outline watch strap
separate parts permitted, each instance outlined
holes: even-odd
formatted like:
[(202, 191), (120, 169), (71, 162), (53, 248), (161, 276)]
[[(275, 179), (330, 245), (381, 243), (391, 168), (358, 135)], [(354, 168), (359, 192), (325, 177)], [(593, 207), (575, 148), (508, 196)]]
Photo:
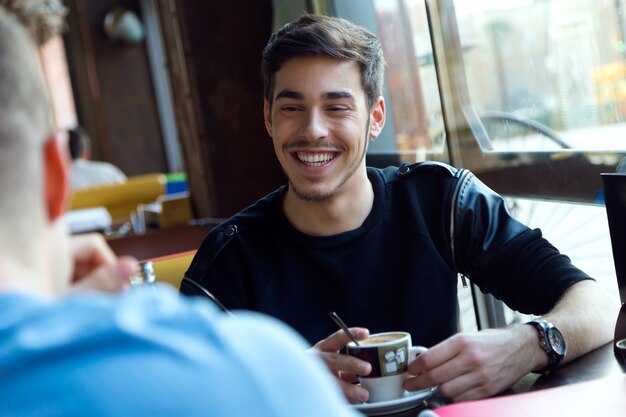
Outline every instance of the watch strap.
[[(537, 330), (539, 344), (546, 354), (548, 358), (548, 363), (544, 368), (532, 372), (543, 374), (547, 372), (552, 371), (560, 366), (563, 362), (565, 354), (557, 351), (554, 349), (550, 341), (550, 337), (558, 337), (560, 342), (565, 348), (565, 342), (559, 330), (551, 323), (543, 319), (534, 319), (524, 324), (533, 326)], [(566, 352), (564, 348), (562, 352)]]

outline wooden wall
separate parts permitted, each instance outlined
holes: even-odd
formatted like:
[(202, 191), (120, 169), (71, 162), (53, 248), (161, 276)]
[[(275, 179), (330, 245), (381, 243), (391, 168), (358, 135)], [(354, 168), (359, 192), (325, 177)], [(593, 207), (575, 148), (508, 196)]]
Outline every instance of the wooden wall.
[(107, 12), (116, 6), (122, 6), (140, 15), (138, 0), (67, 0), (66, 4), (70, 12), (68, 18), (69, 29), (65, 37), (69, 65), (79, 121), (87, 130), (92, 138), (94, 159), (109, 161), (120, 167), (128, 176), (151, 172), (167, 172), (167, 167), (145, 42), (126, 44), (112, 41), (105, 36), (103, 24)]
[(177, 120), (196, 215), (202, 217), (227, 217), (242, 209), (286, 181), (274, 153), (271, 140), (264, 127), (262, 111), (263, 104), (262, 85), (259, 73), (261, 53), (272, 31), (272, 0), (231, 0), (227, 2), (208, 2), (200, 0), (166, 0), (161, 3), (161, 18)]
[[(286, 182), (274, 153), (271, 140), (265, 130), (262, 113), (262, 83), (259, 75), (261, 52), (272, 31), (272, 0), (231, 0), (224, 2), (197, 0), (158, 0), (163, 39), (179, 137), (196, 217), (228, 217)], [(102, 25), (107, 12), (116, 6), (123, 6), (141, 17), (139, 0), (68, 0), (70, 29), (65, 38), (78, 118), (94, 139), (94, 159), (110, 161), (131, 175), (149, 172), (167, 172), (167, 167), (145, 41), (137, 44), (122, 44), (111, 41), (105, 36)]]

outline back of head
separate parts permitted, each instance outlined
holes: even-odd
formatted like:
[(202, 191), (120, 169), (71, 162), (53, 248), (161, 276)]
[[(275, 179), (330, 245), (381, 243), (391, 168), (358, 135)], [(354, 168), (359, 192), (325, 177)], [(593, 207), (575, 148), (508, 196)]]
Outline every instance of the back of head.
[(355, 61), (359, 66), (361, 74), (361, 83), (367, 99), (368, 109), (381, 94), (384, 77), (384, 68), (385, 64), (381, 45), (377, 37), (366, 29), (342, 18), (305, 14), (296, 21), (285, 25), (282, 29), (272, 35), (263, 53), (262, 66), (262, 75), (264, 83), (264, 98), (272, 105), (275, 74), (286, 61), (294, 58), (321, 55), (329, 56), (341, 61)]
[(0, 239), (0, 249), (12, 248), (16, 251), (22, 250), (41, 224), (42, 215), (44, 211), (43, 174), (43, 147), (45, 140), (51, 133), (53, 124), (47, 94), (36, 58), (33, 42), (24, 27), (0, 7), (0, 187), (5, 193), (0, 201), (0, 226), (2, 232)]

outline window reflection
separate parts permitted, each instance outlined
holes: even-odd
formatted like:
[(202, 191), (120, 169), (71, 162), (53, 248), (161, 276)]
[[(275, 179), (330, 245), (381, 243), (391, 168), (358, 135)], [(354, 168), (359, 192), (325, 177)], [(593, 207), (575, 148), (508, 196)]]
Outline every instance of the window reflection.
[[(488, 185), (502, 194), (585, 202), (602, 203), (600, 173), (613, 171), (626, 150), (626, 61), (622, 10), (626, 0), (372, 0), (377, 28), (387, 59), (387, 102), (395, 140), (390, 143), (377, 143), (376, 149), (371, 148), (368, 157), (392, 154), (402, 161), (438, 160), (471, 170)], [(384, 157), (379, 166), (389, 164)]]
[(413, 162), (429, 159), (428, 154), (443, 154), (445, 145), (445, 137), (441, 105), (425, 4), (423, 0), (373, 0), (377, 24), (387, 63), (387, 85), (390, 102), (386, 104), (392, 107), (393, 122), (395, 127), (395, 145), (402, 161)]
[[(488, 134), (494, 151), (526, 151), (563, 149), (617, 151), (626, 150), (626, 63), (625, 59), (621, 0), (473, 0), (455, 0), (454, 5), (462, 45), (472, 45), (464, 53), (463, 57), (470, 99)], [(530, 127), (524, 124), (525, 119), (531, 122)]]

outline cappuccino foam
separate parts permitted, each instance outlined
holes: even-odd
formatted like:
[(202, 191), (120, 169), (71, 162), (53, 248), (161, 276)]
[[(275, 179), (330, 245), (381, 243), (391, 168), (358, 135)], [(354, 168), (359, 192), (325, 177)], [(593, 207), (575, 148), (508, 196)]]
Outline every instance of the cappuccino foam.
[(405, 335), (401, 333), (391, 333), (393, 334), (380, 335), (376, 335), (369, 338), (365, 340), (359, 341), (360, 345), (367, 346), (382, 344), (394, 341), (403, 338)]

